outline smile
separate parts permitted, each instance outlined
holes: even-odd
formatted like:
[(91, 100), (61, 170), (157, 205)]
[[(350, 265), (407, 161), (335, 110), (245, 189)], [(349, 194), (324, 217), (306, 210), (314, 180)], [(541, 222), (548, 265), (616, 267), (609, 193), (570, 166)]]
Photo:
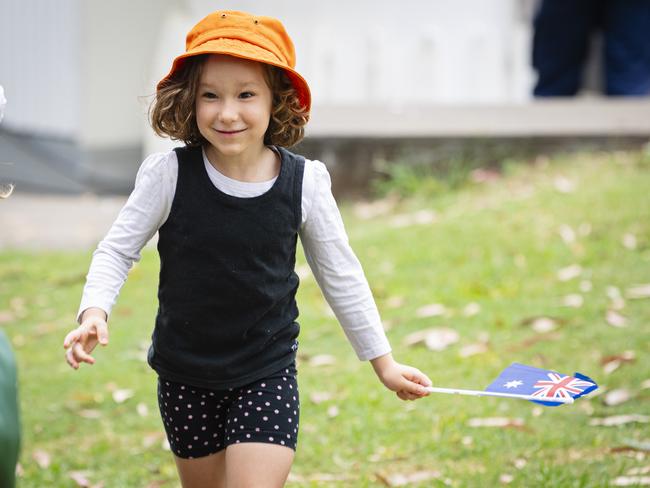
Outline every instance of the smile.
[(232, 135), (240, 133), (247, 129), (244, 129), (236, 131), (224, 131), (215, 129), (219, 134), (226, 135)]

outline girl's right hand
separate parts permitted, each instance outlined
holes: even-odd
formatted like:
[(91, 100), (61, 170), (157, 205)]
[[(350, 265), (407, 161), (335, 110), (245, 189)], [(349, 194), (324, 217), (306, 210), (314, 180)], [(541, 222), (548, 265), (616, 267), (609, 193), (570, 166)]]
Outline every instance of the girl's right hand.
[(104, 346), (108, 344), (108, 329), (106, 320), (107, 316), (103, 310), (98, 308), (90, 308), (83, 311), (81, 325), (67, 334), (64, 340), (63, 346), (67, 351), (65, 356), (68, 364), (74, 369), (78, 369), (81, 361), (90, 364), (94, 364), (95, 360), (90, 354), (99, 342)]

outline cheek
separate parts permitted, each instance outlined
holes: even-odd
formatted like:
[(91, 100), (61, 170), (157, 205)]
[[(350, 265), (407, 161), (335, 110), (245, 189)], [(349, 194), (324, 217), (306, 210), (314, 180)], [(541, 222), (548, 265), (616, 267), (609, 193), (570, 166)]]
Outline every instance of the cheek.
[(200, 124), (202, 120), (206, 118), (207, 114), (205, 108), (202, 104), (197, 102), (196, 104), (195, 102), (195, 115), (197, 122), (197, 124)]
[(205, 136), (205, 132), (210, 130), (209, 128), (213, 125), (215, 118), (214, 110), (211, 105), (198, 103), (195, 106), (195, 112), (196, 124), (200, 132)]

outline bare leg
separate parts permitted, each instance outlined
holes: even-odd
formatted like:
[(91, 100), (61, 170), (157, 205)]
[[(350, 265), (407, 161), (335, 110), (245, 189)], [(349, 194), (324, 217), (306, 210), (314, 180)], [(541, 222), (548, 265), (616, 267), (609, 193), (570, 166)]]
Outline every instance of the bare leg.
[(194, 459), (185, 459), (174, 456), (181, 483), (183, 488), (225, 488), (225, 467), (226, 451), (222, 450), (214, 454)]
[(295, 453), (292, 449), (280, 445), (251, 442), (247, 443), (231, 444), (226, 450), (226, 484), (227, 488), (282, 488), (289, 474)]

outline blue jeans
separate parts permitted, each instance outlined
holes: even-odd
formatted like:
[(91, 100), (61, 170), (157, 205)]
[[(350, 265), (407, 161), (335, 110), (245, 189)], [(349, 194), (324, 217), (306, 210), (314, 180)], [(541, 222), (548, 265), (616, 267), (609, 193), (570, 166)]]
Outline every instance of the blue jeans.
[(574, 96), (581, 87), (583, 69), (588, 53), (591, 35), (599, 29), (603, 34), (603, 61), (605, 94), (612, 96), (638, 96), (650, 94), (650, 2), (646, 0), (543, 0), (534, 20), (534, 31), (532, 61), (539, 78), (533, 92), (536, 97), (553, 96)]

